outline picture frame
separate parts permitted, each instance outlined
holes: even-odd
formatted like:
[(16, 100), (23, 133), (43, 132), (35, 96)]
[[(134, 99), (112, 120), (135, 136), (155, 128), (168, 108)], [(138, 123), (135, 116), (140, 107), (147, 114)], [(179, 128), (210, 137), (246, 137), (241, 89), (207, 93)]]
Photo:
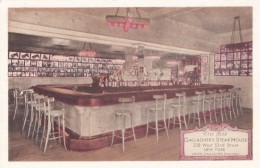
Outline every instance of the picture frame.
[(222, 76), (230, 76), (229, 70), (222, 70)]
[(242, 52), (241, 53), (241, 60), (245, 60), (248, 59), (248, 55), (246, 51)]
[(238, 76), (238, 70), (230, 70), (230, 75), (233, 76)]
[(232, 57), (234, 57), (233, 53), (228, 53), (227, 56), (227, 60), (234, 60), (234, 58)]
[(241, 69), (248, 69), (248, 61), (241, 61), (241, 66), (240, 64)]
[(229, 69), (233, 69), (234, 67), (234, 62), (232, 61), (227, 61), (226, 68)]
[(26, 52), (21, 52), (20, 55), (20, 59), (31, 59), (31, 54)]
[(239, 76), (248, 76), (248, 70), (240, 70), (239, 72)]
[(39, 53), (31, 53), (31, 60), (40, 60), (41, 57)]
[(222, 76), (222, 71), (220, 70), (215, 70), (214, 73), (215, 76)]
[(234, 60), (240, 60), (240, 52), (235, 52), (234, 55)]
[(40, 57), (41, 55), (41, 60), (50, 60), (50, 54), (41, 54)]
[(226, 61), (227, 54), (225, 53), (223, 53), (219, 56), (221, 57), (221, 61)]
[(234, 61), (234, 69), (240, 69), (240, 61)]
[(19, 59), (20, 57), (20, 52), (9, 51), (9, 53), (8, 58), (11, 59)]
[(226, 69), (227, 67), (227, 65), (225, 61), (222, 61), (220, 67), (221, 65), (221, 69)]

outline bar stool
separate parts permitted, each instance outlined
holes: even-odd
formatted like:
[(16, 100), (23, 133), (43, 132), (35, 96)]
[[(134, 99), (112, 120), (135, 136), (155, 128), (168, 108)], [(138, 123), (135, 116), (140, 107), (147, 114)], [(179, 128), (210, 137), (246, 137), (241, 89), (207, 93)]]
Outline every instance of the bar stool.
[[(29, 113), (30, 112), (32, 112), (34, 107), (33, 94), (33, 90), (29, 90), (31, 89), (27, 90), (24, 90), (20, 93), (25, 95), (25, 111), (23, 119), (22, 134), (24, 131), (24, 130), (27, 120)], [(30, 118), (29, 122), (30, 121), (31, 124), (32, 119)]]
[(235, 112), (232, 107), (232, 97), (233, 99), (232, 94), (233, 94), (231, 90), (226, 90), (228, 91), (224, 92), (224, 100), (225, 98), (224, 104), (225, 102), (224, 109), (225, 111), (224, 112), (229, 114), (230, 120), (234, 119), (232, 117), (232, 113), (233, 113), (235, 119), (236, 117)]
[[(200, 125), (201, 116), (202, 114), (204, 121), (205, 125), (206, 124), (206, 120), (204, 112), (205, 95), (205, 91), (196, 91), (195, 94), (197, 95), (195, 100), (192, 100), (192, 104), (195, 106), (196, 110), (195, 114), (194, 112), (193, 115), (193, 122), (195, 122), (195, 120), (198, 120), (199, 126), (200, 128), (201, 123)], [(189, 119), (190, 121), (190, 116)]]
[[(182, 93), (176, 93), (176, 95), (178, 98), (178, 99), (177, 103), (171, 103), (170, 106), (171, 110), (170, 117), (168, 121), (168, 129), (170, 128), (170, 124), (173, 123), (175, 127), (175, 124), (178, 124), (181, 130), (182, 124), (184, 124), (186, 129), (187, 129), (186, 114), (185, 115), (186, 98), (186, 93), (184, 92)], [(178, 121), (176, 121), (176, 117), (178, 117)]]
[[(31, 132), (32, 126), (34, 122), (35, 121), (37, 116), (35, 108), (36, 108), (36, 99), (38, 98), (35, 98), (39, 95), (37, 93), (29, 92), (28, 94), (30, 98), (29, 102), (28, 100), (27, 102), (30, 107), (31, 107), (30, 110), (31, 108), (30, 113), (30, 119), (29, 126), (28, 130), (27, 137), (29, 137)], [(35, 124), (34, 125), (35, 127)]]
[[(236, 107), (236, 115), (238, 116), (243, 114), (241, 106), (241, 101), (240, 96), (241, 92), (241, 88), (234, 88), (233, 91), (233, 100), (232, 102), (234, 107)], [(240, 110), (240, 115), (239, 113)]]
[[(116, 111), (114, 115), (114, 126), (112, 134), (112, 139), (110, 147), (112, 147), (114, 142), (114, 137), (116, 137), (122, 139), (122, 148), (123, 154), (125, 151), (125, 140), (129, 138), (134, 138), (135, 146), (136, 144), (136, 140), (134, 128), (133, 123), (133, 108), (135, 112), (135, 97), (133, 96), (131, 97), (126, 97), (128, 98), (123, 97), (119, 97), (118, 102), (121, 103), (121, 108)], [(121, 135), (116, 135), (115, 132), (117, 129), (117, 121), (119, 121), (123, 122), (123, 126), (121, 128)], [(127, 121), (130, 121), (130, 124), (132, 131), (126, 131), (126, 125), (127, 117), (129, 120)]]
[[(225, 90), (223, 89), (219, 89), (219, 93), (217, 93), (216, 98), (216, 104), (218, 104), (218, 112), (220, 112), (221, 117), (221, 121), (224, 122), (223, 110), (225, 103), (225, 96), (224, 98), (225, 93), (224, 95)], [(224, 113), (226, 118), (227, 119), (226, 113)]]
[(215, 118), (215, 122), (217, 122), (216, 104), (216, 92), (217, 91), (213, 90), (214, 91), (208, 90), (208, 94), (205, 97), (205, 101), (204, 99), (205, 105), (205, 107), (208, 107), (208, 111), (205, 113), (208, 113), (204, 115), (208, 116), (206, 115), (208, 114), (210, 118), (210, 123), (212, 123), (212, 114), (214, 114)]
[(32, 139), (36, 133), (35, 143), (37, 143), (39, 131), (40, 131), (40, 128), (42, 124), (42, 118), (44, 114), (44, 112), (48, 109), (44, 109), (47, 107), (44, 107), (44, 100), (46, 97), (42, 95), (37, 94), (36, 93), (34, 97), (35, 99), (35, 113), (34, 126), (32, 135)]
[[(169, 138), (167, 126), (166, 127), (165, 111), (167, 95), (165, 94), (161, 95), (153, 95), (153, 97), (155, 100), (155, 107), (152, 107), (148, 109), (147, 114), (147, 124), (146, 137), (148, 134), (149, 128), (154, 129), (156, 131), (156, 135), (157, 141), (158, 143), (158, 131), (164, 129), (165, 129), (168, 138)], [(151, 125), (150, 124), (149, 117), (150, 113), (156, 114), (155, 115), (155, 120), (152, 122), (155, 122), (155, 126)], [(163, 125), (158, 123), (159, 121), (158, 114), (159, 112), (163, 113)]]
[[(62, 109), (57, 110), (53, 110), (53, 106), (50, 104), (55, 103), (55, 99), (53, 97), (51, 98), (44, 98), (44, 117), (43, 132), (41, 141), (40, 145), (40, 149), (42, 148), (42, 144), (45, 139), (44, 151), (43, 149), (43, 154), (45, 154), (47, 147), (48, 141), (50, 140), (54, 140), (59, 139), (60, 144), (61, 142), (61, 138), (63, 138), (63, 143), (65, 150), (67, 150), (65, 138), (65, 116), (64, 107), (62, 107)], [(58, 123), (57, 124), (58, 129), (56, 132), (54, 125), (54, 121)], [(61, 121), (59, 120), (62, 120), (62, 132), (60, 129), (61, 125)]]
[(16, 114), (18, 110), (18, 107), (22, 105), (25, 105), (25, 96), (24, 94), (20, 94), (21, 92), (21, 90), (17, 88), (14, 88), (13, 90), (13, 94), (14, 100), (15, 110), (13, 118), (13, 120), (15, 120)]

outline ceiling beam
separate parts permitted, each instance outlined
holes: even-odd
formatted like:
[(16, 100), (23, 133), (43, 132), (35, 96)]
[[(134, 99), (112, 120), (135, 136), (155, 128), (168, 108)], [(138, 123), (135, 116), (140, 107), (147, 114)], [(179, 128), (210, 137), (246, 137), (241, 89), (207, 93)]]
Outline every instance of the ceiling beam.
[(200, 51), (196, 50), (188, 49), (177, 47), (159, 44), (152, 43), (141, 41), (118, 38), (100, 35), (80, 32), (55, 28), (48, 27), (31, 24), (12, 21), (9, 21), (8, 27), (9, 25), (9, 27), (8, 31), (12, 33), (18, 33), (30, 35), (41, 36), (45, 37), (58, 38), (72, 40), (87, 42), (111, 45), (121, 46), (133, 48), (137, 47), (139, 45), (144, 45), (145, 49), (149, 49), (159, 51), (164, 51), (168, 52), (185, 54), (196, 55), (204, 55), (210, 53), (208, 52)]

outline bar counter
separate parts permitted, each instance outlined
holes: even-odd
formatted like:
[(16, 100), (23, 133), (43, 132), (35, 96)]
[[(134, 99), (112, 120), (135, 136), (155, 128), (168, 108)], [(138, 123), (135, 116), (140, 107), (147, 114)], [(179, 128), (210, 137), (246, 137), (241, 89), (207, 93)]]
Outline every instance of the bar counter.
[[(199, 86), (167, 86), (145, 87), (126, 87), (104, 88), (94, 88), (87, 85), (38, 85), (33, 87), (35, 92), (46, 96), (53, 97), (58, 101), (65, 103), (65, 119), (66, 131), (69, 135), (67, 139), (67, 144), (69, 149), (78, 151), (93, 150), (108, 146), (111, 141), (111, 133), (113, 129), (113, 115), (116, 109), (120, 108), (120, 104), (118, 102), (118, 97), (126, 97), (135, 96), (136, 100), (135, 103), (133, 117), (133, 121), (137, 138), (145, 136), (146, 126), (146, 115), (147, 109), (154, 105), (153, 95), (167, 93), (166, 114), (166, 119), (169, 118), (168, 112), (169, 110), (168, 105), (174, 101), (176, 101), (175, 93), (186, 92), (187, 97), (186, 114), (194, 112), (194, 108), (191, 107), (190, 99), (195, 95), (195, 91), (204, 91), (234, 88), (230, 85), (216, 85), (206, 84)], [(130, 123), (126, 123), (126, 127), (130, 128)], [(162, 120), (163, 116), (159, 116), (159, 120)]]
[(191, 96), (195, 95), (195, 91), (206, 91), (210, 90), (229, 89), (233, 87), (229, 85), (212, 85), (206, 84), (208, 85), (194, 86), (177, 86), (179, 85), (171, 86), (157, 86), (127, 87), (104, 87), (94, 88), (87, 85), (38, 85), (33, 88), (36, 93), (42, 94), (48, 96), (53, 97), (57, 100), (70, 105), (85, 106), (102, 106), (107, 105), (118, 104), (118, 97), (128, 97), (135, 96), (135, 101), (138, 102), (144, 101), (153, 100), (152, 96), (156, 94), (162, 94), (166, 93), (168, 98), (175, 98), (175, 93), (186, 92), (186, 96)]

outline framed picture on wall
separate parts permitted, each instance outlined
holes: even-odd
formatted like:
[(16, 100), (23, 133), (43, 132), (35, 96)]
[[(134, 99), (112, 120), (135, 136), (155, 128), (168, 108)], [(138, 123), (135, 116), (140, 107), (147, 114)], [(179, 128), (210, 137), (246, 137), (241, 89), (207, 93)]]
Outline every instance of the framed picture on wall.
[(248, 51), (248, 59), (252, 59), (252, 51)]
[(234, 60), (233, 55), (233, 53), (228, 53), (227, 56), (227, 60)]
[(226, 61), (227, 54), (226, 53), (222, 53), (221, 56), (221, 61)]
[(235, 52), (234, 55), (234, 60), (240, 60), (240, 52)]
[(24, 67), (24, 71), (30, 71), (30, 67)]
[(252, 67), (253, 65), (251, 60), (249, 60), (248, 63), (248, 68), (251, 69), (252, 69)]
[(252, 70), (248, 70), (248, 75), (251, 76), (252, 76)]
[(248, 49), (251, 50), (252, 50), (252, 42), (249, 42), (248, 45)]
[(74, 61), (74, 56), (68, 56), (67, 59), (67, 61), (72, 62)]
[(230, 70), (230, 75), (233, 76), (238, 76), (238, 70)]
[(17, 59), (12, 59), (11, 61), (11, 65), (14, 66), (18, 66), (18, 64), (19, 60)]
[(37, 67), (42, 67), (42, 61), (37, 61)]
[(82, 57), (81, 61), (82, 59), (82, 62), (88, 62), (88, 58), (84, 57)]
[(77, 62), (81, 62), (81, 57), (75, 57), (74, 61)]
[(240, 61), (234, 61), (234, 69), (240, 69)]
[(246, 61), (241, 61), (241, 69), (248, 69), (248, 62)]
[(226, 67), (227, 65), (227, 69), (233, 69), (234, 67), (234, 62), (232, 61), (228, 61)]
[(54, 61), (52, 62), (51, 63), (51, 67), (55, 68), (58, 67), (58, 62)]
[(240, 76), (247, 76), (248, 74), (248, 70), (240, 70), (239, 73)]
[(77, 68), (77, 63), (73, 63), (73, 68)]
[(90, 58), (88, 59), (89, 63), (94, 63), (95, 62), (95, 58)]
[(37, 67), (37, 61), (31, 60), (31, 67)]
[[(222, 61), (221, 64), (221, 69), (226, 69), (227, 67), (227, 66), (226, 62)], [(223, 74), (223, 73), (222, 72), (222, 74)]]
[(214, 65), (215, 70), (216, 69), (220, 69), (220, 62), (215, 62)]
[(19, 59), (20, 52), (19, 54), (19, 52), (15, 52), (11, 51), (10, 50), (8, 58), (13, 59)]
[(64, 62), (58, 62), (58, 67), (64, 67)]
[(50, 60), (50, 55), (48, 54), (42, 54), (40, 55), (41, 59), (42, 60)]
[(241, 60), (245, 60), (249, 58), (248, 57), (247, 52), (242, 52), (241, 55)]
[(68, 68), (72, 68), (72, 63), (70, 62), (68, 62)]
[(31, 59), (34, 60), (40, 60), (40, 58), (41, 58), (39, 53), (31, 53)]
[(229, 76), (230, 75), (229, 70), (222, 70), (222, 75), (225, 76)]
[(222, 74), (221, 70), (215, 70), (215, 74), (214, 72), (215, 76), (221, 76)]
[(31, 65), (31, 60), (25, 60), (25, 66), (28, 67)]

